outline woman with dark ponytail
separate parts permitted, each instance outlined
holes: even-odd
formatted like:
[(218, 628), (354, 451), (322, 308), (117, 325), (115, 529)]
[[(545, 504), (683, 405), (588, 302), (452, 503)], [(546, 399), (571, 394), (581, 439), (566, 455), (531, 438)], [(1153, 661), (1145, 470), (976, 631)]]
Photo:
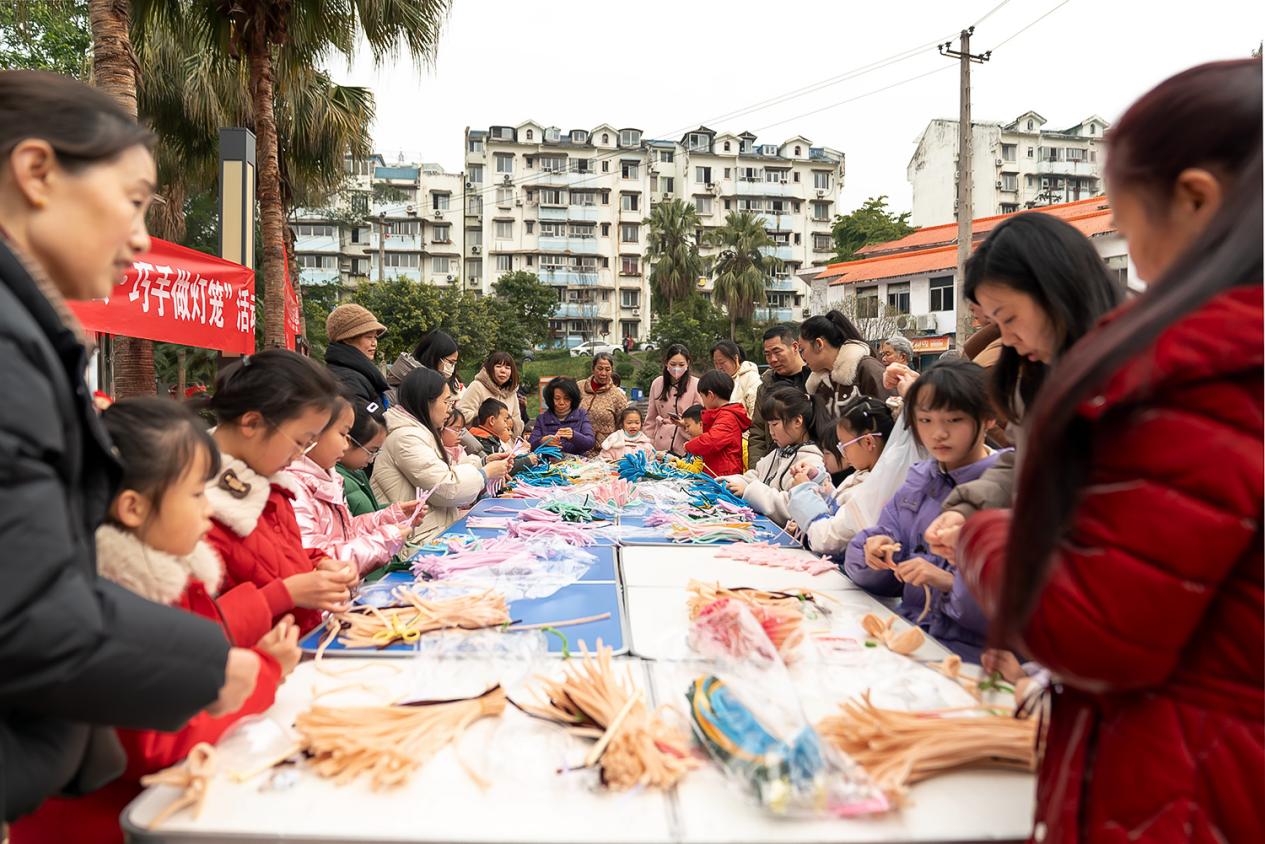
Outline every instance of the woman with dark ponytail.
[(859, 394), (885, 400), (893, 394), (883, 384), (884, 365), (873, 354), (871, 347), (849, 319), (836, 309), (825, 314), (811, 317), (800, 325), (801, 356), (812, 371), (805, 386), (817, 409), (817, 438), (824, 437), (849, 401)]
[(1058, 677), (1039, 775), (1035, 839), (1047, 841), (1265, 841), (1265, 670), (1265, 590), (1262, 582), (1263, 418), (1261, 62), (1246, 60), (1197, 66), (1162, 83), (1132, 106), (1108, 135), (1107, 182), (1115, 220), (1128, 241), (1131, 259), (1151, 288), (1080, 341), (1049, 375), (1037, 394), (1013, 511), (987, 510), (967, 520), (957, 548), (958, 570), (992, 620), (993, 643), (1029, 653)]

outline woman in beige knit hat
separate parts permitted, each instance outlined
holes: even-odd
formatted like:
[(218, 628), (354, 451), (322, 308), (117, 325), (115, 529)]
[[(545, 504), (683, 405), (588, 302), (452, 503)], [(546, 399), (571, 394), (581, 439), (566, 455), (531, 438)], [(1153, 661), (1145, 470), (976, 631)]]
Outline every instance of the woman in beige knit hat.
[(330, 373), (354, 395), (368, 402), (376, 402), (385, 408), (387, 404), (386, 392), (388, 385), (384, 376), (374, 363), (378, 339), (387, 330), (368, 309), (353, 303), (337, 306), (327, 317), (326, 324), (329, 343), (325, 358)]

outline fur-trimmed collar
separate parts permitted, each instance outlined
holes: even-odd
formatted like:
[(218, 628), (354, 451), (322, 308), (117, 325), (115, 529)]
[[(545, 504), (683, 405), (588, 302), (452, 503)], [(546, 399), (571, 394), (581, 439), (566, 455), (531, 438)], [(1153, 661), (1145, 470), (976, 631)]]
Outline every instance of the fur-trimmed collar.
[(269, 479), (255, 472), (242, 460), (222, 452), (221, 471), (206, 486), (207, 498), (212, 508), (212, 517), (229, 528), (240, 537), (246, 537), (253, 532), (274, 485), (293, 497), (300, 490), (297, 479), (286, 477), (284, 471)]
[(826, 382), (834, 386), (851, 386), (855, 384), (856, 376), (861, 362), (872, 353), (868, 344), (850, 339), (839, 350), (829, 373), (812, 372), (805, 383), (805, 391), (810, 394), (816, 392), (817, 388)]
[(115, 526), (106, 524), (99, 527), (95, 534), (98, 571), (102, 577), (148, 600), (167, 605), (174, 604), (186, 590), (190, 578), (195, 578), (203, 583), (208, 592), (215, 594), (219, 588), (223, 572), (221, 561), (213, 549), (204, 542), (199, 542), (191, 555), (179, 557), (149, 547), (134, 535)]

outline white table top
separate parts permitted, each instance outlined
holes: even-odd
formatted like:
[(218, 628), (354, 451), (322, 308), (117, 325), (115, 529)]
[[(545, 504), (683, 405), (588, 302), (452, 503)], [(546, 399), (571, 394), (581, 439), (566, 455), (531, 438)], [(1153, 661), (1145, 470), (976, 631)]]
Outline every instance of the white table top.
[[(724, 586), (746, 586), (762, 588), (804, 587), (819, 590), (838, 590), (855, 588), (851, 581), (837, 570), (817, 575), (766, 566), (759, 566), (717, 556), (727, 546), (705, 545), (682, 545), (678, 546), (639, 546), (620, 549), (625, 586), (671, 586), (684, 587), (693, 579), (717, 582)], [(796, 552), (810, 558), (814, 555), (802, 549)]]

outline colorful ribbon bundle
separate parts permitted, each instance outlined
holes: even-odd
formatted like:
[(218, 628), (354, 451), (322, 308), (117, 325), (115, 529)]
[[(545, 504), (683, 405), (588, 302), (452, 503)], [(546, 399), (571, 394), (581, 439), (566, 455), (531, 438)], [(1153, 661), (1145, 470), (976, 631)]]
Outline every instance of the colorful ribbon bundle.
[(756, 540), (756, 529), (752, 522), (740, 521), (727, 516), (718, 516), (691, 518), (675, 514), (656, 513), (645, 517), (644, 524), (648, 527), (668, 526), (667, 535), (673, 542), (696, 544), (708, 544), (742, 542), (747, 544)]
[(448, 553), (439, 555), (431, 554), (420, 554), (413, 561), (412, 571), (415, 576), (427, 576), (438, 579), (444, 579), (466, 570), (504, 563), (523, 554), (526, 549), (521, 541), (504, 537), (477, 539), (451, 543)]
[[(724, 588), (717, 584), (691, 580), (688, 586), (690, 594), (687, 609), (690, 619), (696, 622), (691, 628), (690, 638), (693, 646), (696, 637), (706, 636), (710, 644), (720, 646), (723, 652), (738, 658), (760, 647), (760, 641), (745, 643), (741, 620), (731, 617), (727, 610), (730, 603), (741, 604), (747, 609), (784, 660), (788, 661), (803, 638), (803, 623), (806, 618), (819, 618), (830, 614), (819, 600), (828, 597), (807, 589), (771, 591), (747, 587)], [(695, 648), (708, 653), (715, 651)]]
[(803, 550), (773, 546), (767, 543), (753, 543), (745, 545), (736, 545), (717, 552), (716, 557), (737, 560), (748, 564), (780, 568), (807, 573), (814, 576), (838, 570), (831, 558), (824, 556), (815, 556)]
[(632, 483), (622, 478), (616, 478), (600, 484), (590, 491), (589, 495), (599, 506), (612, 509), (621, 509), (634, 502), (637, 496), (637, 489)]
[(508, 528), (508, 536), (523, 539), (542, 537), (557, 537), (574, 546), (590, 546), (596, 544), (596, 540), (591, 529), (596, 524), (585, 527), (575, 524), (558, 521), (535, 521), (523, 520), (511, 522)]
[(634, 482), (645, 480), (662, 480), (682, 474), (678, 471), (660, 461), (646, 457), (646, 453), (638, 451), (624, 455), (616, 463), (617, 473), (619, 478), (627, 481)]
[(318, 648), (318, 659), (335, 637), (347, 648), (385, 648), (398, 641), (411, 645), (419, 641), (423, 634), (444, 629), (482, 629), (509, 624), (511, 620), (504, 596), (491, 590), (445, 599), (424, 599), (411, 589), (399, 587), (393, 593), (400, 603), (389, 607), (358, 606), (346, 612), (332, 615), (326, 620), (329, 632)]

